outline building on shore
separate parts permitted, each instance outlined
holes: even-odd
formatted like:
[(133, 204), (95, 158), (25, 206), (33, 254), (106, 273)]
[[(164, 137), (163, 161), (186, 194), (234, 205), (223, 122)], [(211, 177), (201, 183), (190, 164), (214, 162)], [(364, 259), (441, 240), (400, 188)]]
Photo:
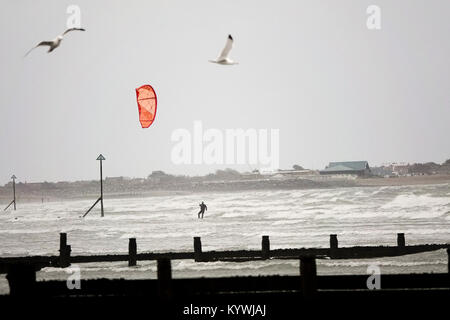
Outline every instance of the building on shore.
[(319, 171), (321, 175), (348, 175), (367, 176), (371, 174), (371, 170), (367, 161), (348, 161), (346, 162), (330, 162), (328, 166), (323, 170)]

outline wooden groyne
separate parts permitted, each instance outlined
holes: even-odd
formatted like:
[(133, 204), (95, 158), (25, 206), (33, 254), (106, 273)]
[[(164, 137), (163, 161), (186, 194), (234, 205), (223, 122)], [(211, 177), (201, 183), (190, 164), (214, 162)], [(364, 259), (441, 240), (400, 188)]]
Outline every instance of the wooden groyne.
[(450, 244), (438, 244), (406, 245), (404, 233), (397, 234), (397, 246), (368, 246), (338, 247), (337, 234), (330, 235), (330, 248), (301, 248), (271, 249), (269, 236), (262, 235), (261, 250), (238, 250), (216, 251), (203, 251), (200, 237), (193, 237), (193, 252), (146, 252), (138, 253), (136, 238), (129, 238), (129, 254), (76, 255), (71, 255), (71, 246), (67, 244), (67, 233), (61, 233), (59, 255), (46, 256), (0, 257), (0, 273), (7, 273), (11, 267), (20, 264), (32, 266), (36, 271), (46, 267), (57, 267), (64, 268), (73, 263), (113, 262), (128, 261), (128, 266), (134, 266), (140, 261), (148, 261), (165, 259), (174, 260), (190, 259), (199, 262), (225, 261), (230, 262), (238, 262), (277, 259), (297, 260), (303, 257), (313, 257), (319, 259), (361, 259), (398, 256), (439, 250), (449, 248)]
[[(337, 235), (330, 235), (330, 246), (326, 248), (303, 248), (271, 249), (269, 236), (261, 236), (261, 250), (203, 251), (201, 237), (193, 237), (193, 252), (138, 252), (137, 238), (129, 238), (129, 254), (105, 255), (71, 255), (71, 247), (68, 243), (67, 234), (61, 232), (59, 255), (50, 256), (0, 257), (0, 273), (6, 273), (10, 288), (10, 295), (0, 296), (0, 302), (6, 303), (30, 297), (41, 305), (47, 304), (52, 308), (56, 303), (62, 306), (80, 302), (94, 305), (105, 303), (111, 308), (123, 303), (132, 303), (136, 309), (149, 304), (154, 308), (161, 308), (168, 305), (177, 318), (181, 318), (183, 306), (195, 304), (254, 303), (263, 304), (272, 308), (272, 314), (298, 311), (298, 306), (309, 307), (312, 300), (328, 304), (350, 299), (352, 303), (365, 302), (379, 302), (385, 305), (406, 297), (409, 302), (440, 301), (450, 297), (450, 272), (434, 274), (390, 274), (382, 275), (382, 290), (369, 290), (367, 283), (368, 275), (345, 275), (325, 276), (317, 275), (316, 259), (360, 259), (398, 256), (447, 249), (450, 264), (450, 245), (442, 244), (406, 245), (404, 234), (397, 234), (397, 246), (371, 246), (339, 247)], [(286, 259), (299, 261), (299, 274), (295, 276), (237, 276), (217, 278), (172, 279), (172, 260), (189, 259), (198, 262), (226, 261), (231, 262)], [(126, 261), (130, 267), (135, 266), (141, 261), (153, 261), (157, 261), (157, 280), (96, 279), (81, 279), (81, 288), (77, 290), (69, 289), (65, 280), (36, 281), (36, 271), (46, 267), (66, 268), (72, 264)]]

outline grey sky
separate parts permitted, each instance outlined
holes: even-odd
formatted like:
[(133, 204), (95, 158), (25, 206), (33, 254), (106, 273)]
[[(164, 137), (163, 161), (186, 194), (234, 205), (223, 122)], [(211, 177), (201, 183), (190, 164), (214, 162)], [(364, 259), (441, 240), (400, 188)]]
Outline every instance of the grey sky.
[[(171, 161), (171, 132), (179, 127), (192, 130), (193, 120), (202, 120), (204, 128), (233, 128), (280, 129), (280, 164), (283, 169), (296, 164), (320, 169), (330, 161), (351, 160), (367, 160), (373, 165), (388, 161), (422, 162), (429, 161), (441, 162), (450, 157), (450, 81), (449, 1), (334, 1), (210, 1), (31, 1), (3, 1), (0, 13), (0, 70), (0, 184), (6, 183), (13, 172), (22, 181), (50, 181), (92, 179), (98, 176), (97, 154), (103, 153), (107, 159), (104, 165), (105, 176), (144, 177), (152, 171), (160, 169), (172, 173), (203, 174), (225, 166), (174, 165)], [(59, 48), (50, 54), (40, 47), (23, 60), (24, 53), (41, 40), (50, 40), (66, 29), (66, 7), (71, 4), (80, 5), (82, 26), (88, 31), (68, 34)], [(156, 89), (159, 103), (156, 121), (148, 130), (139, 127), (134, 88), (149, 83)], [(206, 61), (217, 56), (229, 32), (236, 40), (231, 56), (241, 64), (229, 67), (211, 64)], [(382, 30), (372, 32), (366, 28), (366, 7), (372, 3), (381, 7)], [(249, 166), (241, 166), (236, 169), (246, 170)]]

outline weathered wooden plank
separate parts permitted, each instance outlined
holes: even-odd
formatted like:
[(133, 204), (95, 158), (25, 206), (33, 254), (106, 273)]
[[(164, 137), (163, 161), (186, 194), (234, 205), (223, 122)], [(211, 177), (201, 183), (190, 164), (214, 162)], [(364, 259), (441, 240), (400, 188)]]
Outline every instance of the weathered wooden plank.
[[(199, 261), (223, 261), (238, 262), (268, 259), (297, 259), (301, 257), (314, 256), (319, 259), (323, 258), (340, 259), (357, 259), (374, 258), (392, 256), (399, 256), (432, 251), (449, 248), (449, 244), (428, 244), (426, 245), (416, 245), (400, 247), (396, 246), (368, 246), (344, 247), (332, 249), (328, 248), (302, 248), (280, 249), (273, 249), (269, 251), (254, 250), (219, 251), (197, 252), (157, 252), (139, 253), (135, 255), (136, 261), (167, 259), (171, 260), (192, 259), (197, 259), (201, 257)], [(45, 267), (59, 267), (60, 256), (26, 256), (24, 257), (8, 257), (0, 258), (0, 273), (6, 273), (10, 265), (19, 264), (30, 264), (35, 266), (36, 270)], [(131, 255), (127, 254), (120, 254), (114, 255), (108, 254), (106, 255), (82, 255), (66, 257), (72, 263), (114, 262), (123, 261), (129, 261)]]

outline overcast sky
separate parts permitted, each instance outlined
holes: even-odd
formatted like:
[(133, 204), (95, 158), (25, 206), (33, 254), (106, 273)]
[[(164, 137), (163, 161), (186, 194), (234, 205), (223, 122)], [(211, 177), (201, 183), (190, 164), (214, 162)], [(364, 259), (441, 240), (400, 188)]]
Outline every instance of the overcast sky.
[[(171, 133), (179, 127), (192, 131), (194, 120), (202, 120), (204, 128), (228, 129), (233, 128), (280, 129), (280, 166), (284, 169), (296, 164), (315, 169), (323, 168), (329, 161), (368, 160), (371, 166), (390, 161), (422, 162), (433, 161), (440, 163), (450, 157), (450, 16), (450, 1), (313, 0), (309, 1), (205, 1), (56, 1), (2, 1), (0, 13), (0, 163), (0, 184), (6, 183), (13, 172), (22, 181), (52, 181), (93, 179), (98, 177), (98, 164), (95, 159), (101, 152), (105, 155), (104, 176), (145, 177), (154, 170), (193, 175), (207, 173), (226, 166), (176, 165), (171, 162)], [(158, 94), (158, 111), (155, 123), (148, 129), (142, 129), (138, 121), (135, 88), (150, 83)], [(67, 7), (76, 3), (81, 9), (81, 24), (87, 31), (68, 34), (58, 49), (48, 55), (45, 48), (38, 48), (24, 59), (23, 54), (40, 41), (52, 39), (66, 29)], [(216, 58), (230, 32), (236, 40), (230, 56), (241, 64), (234, 66), (213, 65), (206, 60)], [(381, 7), (381, 30), (368, 30), (366, 9), (371, 3)], [(249, 170), (246, 165), (235, 168)]]

